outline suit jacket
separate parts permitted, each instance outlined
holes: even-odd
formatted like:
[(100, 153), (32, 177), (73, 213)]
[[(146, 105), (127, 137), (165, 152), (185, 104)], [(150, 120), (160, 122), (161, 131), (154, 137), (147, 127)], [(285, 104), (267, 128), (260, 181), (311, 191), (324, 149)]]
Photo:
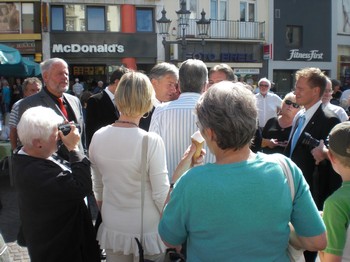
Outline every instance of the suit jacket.
[(151, 120), (153, 113), (155, 109), (154, 105), (152, 109), (152, 110), (144, 115), (145, 116), (141, 118), (139, 123), (139, 127), (144, 130), (148, 132), (149, 130)]
[[(317, 167), (315, 164), (315, 160), (311, 154), (312, 146), (305, 144), (305, 132), (309, 133), (314, 138), (318, 140), (322, 139), (322, 140), (326, 141), (331, 129), (340, 122), (339, 118), (332, 112), (325, 108), (323, 110), (321, 104), (305, 127), (297, 142), (293, 152), (292, 153), (291, 158), (302, 171), (304, 176), (310, 187), (311, 192), (319, 210), (323, 209), (324, 200), (338, 188), (341, 184), (341, 178), (332, 168), (330, 162), (327, 160), (322, 161)], [(285, 150), (285, 155), (289, 156), (291, 140), (289, 142)]]
[(87, 262), (94, 262), (101, 261), (95, 236), (95, 233), (89, 212), (85, 204), (84, 199), (92, 190), (92, 185), (90, 169), (90, 162), (80, 153), (73, 151), (70, 154), (71, 163), (70, 166), (72, 172), (65, 171), (57, 164), (50, 160), (38, 158), (26, 155), (14, 154), (13, 159), (14, 167), (15, 185), (18, 192), (18, 200), (23, 232), (30, 256), (32, 262), (41, 261), (59, 262), (64, 261)]
[(86, 144), (88, 148), (93, 135), (100, 128), (113, 123), (119, 118), (119, 112), (107, 93), (103, 89), (103, 91), (90, 97), (87, 102), (86, 113)]
[[(42, 106), (51, 108), (59, 115), (63, 116), (63, 114), (55, 102), (46, 91), (43, 89), (38, 93), (23, 99), (19, 106), (18, 119), (20, 119), (23, 113), (29, 108), (37, 106)], [(63, 93), (64, 98), (68, 105), (70, 109), (74, 114), (75, 120), (80, 126), (81, 136), (84, 129), (84, 122), (81, 103), (77, 97), (66, 93)], [(67, 160), (67, 150), (62, 149), (64, 151), (58, 154)], [(81, 141), (80, 146), (81, 151), (84, 152), (83, 148), (83, 144)]]

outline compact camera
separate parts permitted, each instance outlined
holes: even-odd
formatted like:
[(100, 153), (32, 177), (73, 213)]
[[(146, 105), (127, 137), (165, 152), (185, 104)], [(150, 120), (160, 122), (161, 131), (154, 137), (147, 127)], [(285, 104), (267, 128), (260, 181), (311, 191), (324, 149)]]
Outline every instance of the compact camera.
[(76, 123), (64, 123), (66, 124), (61, 124), (58, 126), (58, 130), (62, 131), (62, 132), (64, 135), (65, 137), (71, 130), (71, 124), (75, 125), (79, 130), (80, 132), (80, 125)]
[[(318, 145), (319, 147), (320, 141), (317, 139), (312, 137), (309, 133), (305, 132), (304, 131), (304, 136), (302, 142), (302, 144), (307, 145), (313, 148), (317, 147)], [(325, 145), (328, 146), (328, 137), (324, 142)]]

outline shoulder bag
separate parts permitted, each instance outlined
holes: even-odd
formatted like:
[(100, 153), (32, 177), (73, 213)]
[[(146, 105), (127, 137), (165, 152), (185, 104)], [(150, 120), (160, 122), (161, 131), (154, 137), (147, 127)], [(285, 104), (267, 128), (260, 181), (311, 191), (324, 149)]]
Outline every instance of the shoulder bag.
[[(275, 158), (281, 167), (287, 180), (287, 182), (289, 186), (291, 194), (292, 202), (294, 201), (295, 193), (294, 181), (293, 176), (289, 167), (287, 163), (282, 155), (275, 154), (276, 158)], [(288, 245), (287, 252), (291, 262), (305, 262), (305, 259), (303, 254), (304, 250), (299, 250), (295, 248), (289, 243)]]

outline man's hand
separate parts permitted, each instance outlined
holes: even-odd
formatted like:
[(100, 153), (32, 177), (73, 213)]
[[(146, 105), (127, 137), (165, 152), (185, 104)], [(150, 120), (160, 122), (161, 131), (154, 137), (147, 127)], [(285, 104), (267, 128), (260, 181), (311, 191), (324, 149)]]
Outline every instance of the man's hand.
[(317, 165), (322, 161), (326, 159), (328, 159), (328, 153), (327, 155), (328, 150), (326, 146), (324, 145), (324, 141), (322, 140), (320, 140), (320, 145), (311, 150), (311, 154), (312, 154), (315, 160), (315, 164)]
[(75, 150), (79, 151), (79, 148), (80, 136), (78, 128), (72, 123), (70, 123), (71, 130), (66, 136), (61, 132), (63, 131), (59, 131), (59, 135), (62, 142), (66, 147), (68, 150), (69, 151)]

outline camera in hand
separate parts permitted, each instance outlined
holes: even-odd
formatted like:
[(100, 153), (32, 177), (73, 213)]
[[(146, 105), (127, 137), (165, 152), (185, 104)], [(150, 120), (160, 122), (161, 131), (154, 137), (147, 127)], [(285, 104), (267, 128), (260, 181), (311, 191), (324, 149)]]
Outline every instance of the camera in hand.
[[(62, 124), (58, 126), (58, 130), (62, 131), (62, 132), (64, 135), (65, 137), (71, 130), (71, 125), (72, 123), (65, 123), (67, 124)], [(73, 123), (74, 126), (75, 125), (80, 131), (80, 125), (76, 123)]]
[[(304, 132), (304, 136), (302, 142), (302, 144), (307, 145), (313, 148), (319, 146), (320, 142), (319, 140), (311, 136), (312, 135), (307, 132)], [(325, 145), (327, 146), (328, 144), (328, 139), (324, 141)]]

